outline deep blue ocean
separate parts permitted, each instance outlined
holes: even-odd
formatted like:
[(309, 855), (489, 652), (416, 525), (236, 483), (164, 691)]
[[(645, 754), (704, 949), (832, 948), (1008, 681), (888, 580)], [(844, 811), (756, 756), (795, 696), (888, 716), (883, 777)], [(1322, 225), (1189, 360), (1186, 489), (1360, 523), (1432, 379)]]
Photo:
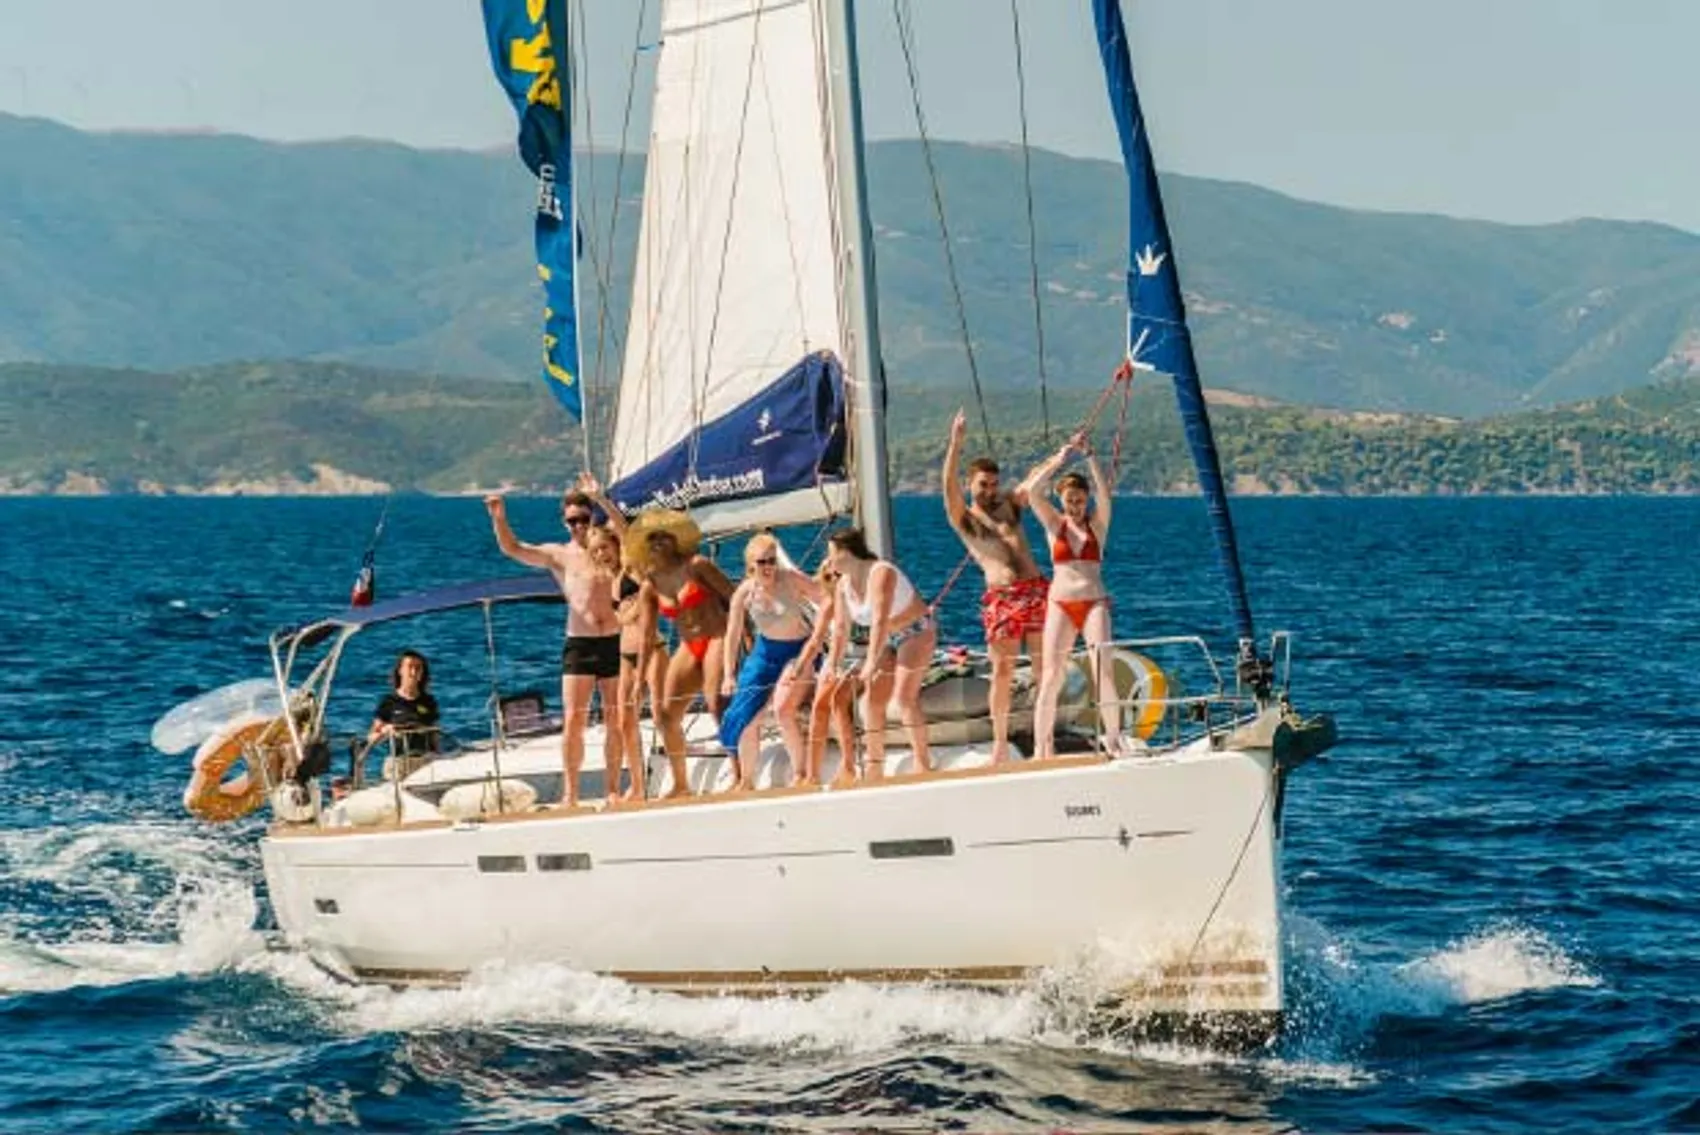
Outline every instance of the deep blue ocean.
[[(381, 503), (373, 500), (0, 500), (0, 1132), (374, 1129), (378, 1130), (839, 1131), (1700, 1131), (1700, 522), (1700, 500), (1245, 500), (1236, 510), (1259, 627), (1296, 633), (1294, 695), (1301, 708), (1336, 713), (1344, 743), (1296, 775), (1288, 807), (1286, 870), (1295, 1019), (1274, 1049), (1242, 1058), (1103, 1040), (1039, 987), (1017, 996), (850, 986), (812, 1001), (685, 1000), (561, 969), (491, 970), (460, 991), (345, 989), (275, 944), (258, 869), (259, 820), (214, 829), (182, 813), (187, 761), (148, 748), (149, 725), (180, 699), (267, 670), (267, 632), (341, 607)], [(1226, 609), (1198, 501), (1133, 499), (1119, 504), (1110, 545), (1118, 634), (1203, 633), (1227, 648)], [(478, 500), (395, 499), (378, 561), (383, 594), (505, 572)], [(474, 619), (377, 631), (343, 678), (357, 693), (346, 724), (359, 727), (394, 649), (406, 641), (431, 652), (447, 717), (475, 712), (489, 680), (481, 626)], [(528, 606), (503, 613), (502, 681), (550, 680), (559, 614)], [(901, 560), (930, 591), (957, 561), (935, 501), (899, 501)], [(555, 538), (552, 502), (515, 502), (521, 536)], [(966, 587), (950, 595), (948, 624), (966, 636), (973, 597)]]

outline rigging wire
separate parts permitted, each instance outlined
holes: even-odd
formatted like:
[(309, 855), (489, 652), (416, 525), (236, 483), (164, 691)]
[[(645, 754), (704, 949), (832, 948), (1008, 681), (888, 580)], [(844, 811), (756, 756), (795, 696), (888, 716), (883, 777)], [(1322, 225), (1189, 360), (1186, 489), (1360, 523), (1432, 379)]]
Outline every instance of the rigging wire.
[[(585, 33), (583, 5), (579, 9), (579, 35), (575, 37), (571, 14), (564, 17), (563, 37), (569, 74), (565, 93), (582, 96), (586, 136), (594, 136), (589, 83), (581, 73), (578, 56), (578, 43)], [(572, 313), (574, 324), (575, 350), (579, 357), (573, 360), (578, 372), (574, 377), (579, 386), (581, 434), (584, 468), (593, 468), (593, 428), (594, 408), (591, 388), (584, 382), (582, 348), (577, 331), (578, 310)], [(580, 196), (580, 179), (573, 174), (577, 156), (570, 142), (565, 156), (571, 187), (569, 215), (571, 251), (576, 263), (579, 244), (578, 207)], [(593, 242), (586, 242), (601, 305), (605, 307), (610, 288), (606, 270), (602, 267)], [(594, 173), (594, 150), (590, 147), (586, 165), (587, 176)], [(596, 222), (595, 197), (592, 191), (590, 205), (592, 228)], [(578, 306), (577, 270), (575, 262), (574, 281), (574, 306)], [(573, 124), (569, 114), (568, 129), (570, 138)], [(577, 106), (579, 99), (575, 97), (572, 105)]]
[[(625, 170), (637, 83), (638, 65), (642, 53), (643, 35), (649, 0), (640, 0), (634, 27), (634, 40), (629, 69), (613, 188), (613, 202), (609, 215), (607, 245), (610, 261), (615, 254)], [(609, 353), (623, 355), (623, 337), (619, 327), (610, 323), (610, 305), (603, 301), (598, 315), (596, 380), (599, 385), (605, 380)], [(619, 419), (621, 396), (620, 384), (616, 381), (610, 420), (611, 431)], [(608, 473), (612, 476), (614, 457), (611, 440)]]
[[(767, 6), (767, 0), (759, 0), (754, 18), (739, 116), (737, 137), (733, 155), (727, 214), (723, 233), (706, 349), (703, 364), (701, 399), (696, 406), (695, 422), (696, 430), (695, 439), (699, 440), (705, 412), (706, 389), (718, 335), (720, 319), (725, 293), (726, 272), (731, 251), (733, 230), (738, 216), (737, 208), (745, 143), (747, 138), (751, 105), (761, 51), (763, 19)], [(696, 458), (694, 439), (689, 469), (694, 473)]]
[[(1113, 396), (1120, 392), (1121, 402), (1116, 435), (1113, 445), (1110, 481), (1113, 488), (1119, 479), (1119, 465), (1133, 377), (1137, 371), (1125, 358), (1113, 373), (1109, 383), (1086, 414), (1075, 432), (1090, 434)], [(973, 558), (971, 553), (964, 556), (947, 578), (946, 582), (935, 594), (928, 609), (935, 613)]]
[(777, 118), (774, 112), (775, 102), (767, 68), (763, 67), (760, 71), (763, 98), (768, 108), (767, 120), (769, 141), (771, 145), (788, 252), (792, 271), (792, 290), (799, 326), (799, 336), (805, 357), (812, 352), (809, 336), (808, 313), (803, 299), (801, 262), (797, 252), (796, 232), (785, 175), (786, 165), (779, 140)]
[[(566, 64), (571, 71), (571, 90), (576, 93), (572, 105), (585, 104), (585, 178), (576, 177), (577, 146), (570, 146), (566, 159), (573, 171), (573, 258), (577, 259), (580, 242), (578, 223), (578, 201), (590, 196), (590, 231), (597, 231), (597, 189), (595, 140), (597, 132), (590, 102), (590, 80), (578, 63), (578, 43), (591, 41), (585, 22), (585, 5), (578, 5), (578, 34), (573, 34), (573, 16), (566, 17)], [(592, 469), (592, 439), (595, 428), (595, 407), (592, 403), (592, 386), (585, 381), (585, 352), (582, 338), (576, 334), (579, 313), (575, 310), (573, 321), (578, 350), (578, 422), (585, 438), (585, 469)], [(597, 284), (597, 309), (606, 309), (610, 290), (609, 269), (598, 255), (596, 241), (583, 241), (590, 263), (590, 273)], [(588, 183), (589, 193), (584, 195), (580, 186)]]
[(1024, 190), (1029, 256), (1029, 271), (1035, 330), (1043, 435), (1046, 445), (1050, 445), (1051, 431), (1048, 402), (1048, 382), (1043, 314), (1037, 253), (1036, 223), (1024, 56), (1024, 47), (1019, 8), (1020, 0), (1009, 0), (1013, 31), (1023, 167)]
[(1195, 959), (1213, 921), (1243, 865), (1253, 839), (1263, 822), (1265, 810), (1275, 790), (1276, 774), (1272, 773), (1267, 779), (1264, 794), (1258, 805), (1231, 867), (1217, 892), (1210, 908), (1202, 921), (1186, 957), (1186, 963), (1189, 967)]
[(921, 98), (914, 46), (913, 14), (909, 0), (892, 0), (903, 54), (911, 98), (941, 238), (957, 321), (964, 347), (987, 448), (992, 449), (992, 435), (988, 412), (969, 329), (964, 299), (946, 216), (941, 186)]
[(374, 556), (382, 539), (387, 523), (387, 516), (394, 498), (393, 492), (387, 494), (382, 505), (379, 518), (369, 539), (365, 552), (366, 556)]
[[(843, 425), (846, 430), (846, 479), (852, 485), (861, 485), (861, 464), (864, 459), (856, 440), (859, 432), (851, 426), (856, 419), (875, 412), (868, 391), (872, 379), (851, 372), (852, 360), (858, 357), (858, 332), (851, 317), (851, 307), (844, 281), (850, 254), (847, 247), (854, 239), (846, 231), (852, 220), (842, 215), (841, 173), (837, 148), (850, 142), (838, 136), (826, 77), (830, 69), (824, 18), (818, 4), (811, 13), (816, 76), (815, 105), (819, 126), (831, 221), (829, 238), (837, 284), (834, 290), (835, 313), (839, 327), (844, 405)], [(861, 507), (855, 493), (851, 497), (852, 514), (860, 517)], [(863, 250), (864, 257), (872, 250)]]
[[(693, 100), (688, 112), (686, 138), (682, 153), (680, 195), (682, 200), (684, 241), (678, 243), (686, 281), (686, 337), (688, 345), (689, 419), (697, 428), (703, 422), (707, 380), (706, 363), (700, 374), (697, 369), (699, 350), (697, 299), (699, 295), (699, 258), (695, 253), (694, 238), (698, 225), (695, 190), (697, 179), (693, 172), (697, 150), (693, 142), (706, 134), (701, 115), (703, 111), (701, 100)], [(688, 90), (694, 92), (701, 91), (702, 48), (694, 44), (691, 48)], [(690, 441), (686, 469), (695, 471), (700, 433), (699, 427), (686, 436)], [(670, 415), (674, 407), (662, 406), (662, 412)], [(662, 304), (658, 291), (657, 308)]]
[(376, 555), (386, 526), (388, 512), (395, 495), (392, 489), (385, 497), (378, 520), (364, 550), (350, 597), (350, 607), (361, 607), (370, 605), (376, 597)]

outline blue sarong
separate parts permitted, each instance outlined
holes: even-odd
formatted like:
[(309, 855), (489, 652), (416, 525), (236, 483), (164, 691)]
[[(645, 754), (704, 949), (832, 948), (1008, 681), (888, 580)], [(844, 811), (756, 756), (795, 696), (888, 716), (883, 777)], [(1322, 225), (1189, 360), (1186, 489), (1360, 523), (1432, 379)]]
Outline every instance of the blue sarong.
[(786, 665), (798, 656), (806, 643), (805, 639), (786, 641), (757, 636), (754, 644), (740, 666), (733, 698), (722, 714), (720, 724), (720, 740), (725, 748), (735, 751), (743, 733), (768, 704)]

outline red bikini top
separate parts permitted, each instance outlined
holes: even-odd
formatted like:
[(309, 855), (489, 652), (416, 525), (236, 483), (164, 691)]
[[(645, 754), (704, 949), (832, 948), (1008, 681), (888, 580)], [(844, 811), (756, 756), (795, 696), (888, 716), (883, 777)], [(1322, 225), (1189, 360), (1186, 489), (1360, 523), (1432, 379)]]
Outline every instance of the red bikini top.
[(1059, 527), (1057, 536), (1052, 545), (1051, 552), (1053, 564), (1068, 562), (1101, 562), (1101, 550), (1095, 533), (1089, 523), (1085, 529), (1085, 539), (1078, 553), (1074, 549), (1069, 538), (1072, 522), (1064, 519)]
[(680, 611), (693, 609), (707, 602), (711, 594), (708, 589), (702, 586), (693, 578), (686, 581), (680, 588), (677, 596), (678, 600), (676, 605), (667, 601), (664, 597), (657, 595), (657, 601), (660, 612), (665, 618), (676, 619)]

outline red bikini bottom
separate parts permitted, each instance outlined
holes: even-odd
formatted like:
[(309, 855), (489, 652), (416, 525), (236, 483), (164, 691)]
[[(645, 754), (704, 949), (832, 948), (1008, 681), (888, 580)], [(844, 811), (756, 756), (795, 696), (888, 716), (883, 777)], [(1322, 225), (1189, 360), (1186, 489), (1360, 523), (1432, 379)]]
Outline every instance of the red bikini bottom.
[(1052, 597), (1049, 601), (1064, 612), (1079, 633), (1084, 633), (1086, 621), (1092, 610), (1100, 604), (1107, 603), (1107, 597), (1100, 597), (1089, 599), (1065, 599)]

